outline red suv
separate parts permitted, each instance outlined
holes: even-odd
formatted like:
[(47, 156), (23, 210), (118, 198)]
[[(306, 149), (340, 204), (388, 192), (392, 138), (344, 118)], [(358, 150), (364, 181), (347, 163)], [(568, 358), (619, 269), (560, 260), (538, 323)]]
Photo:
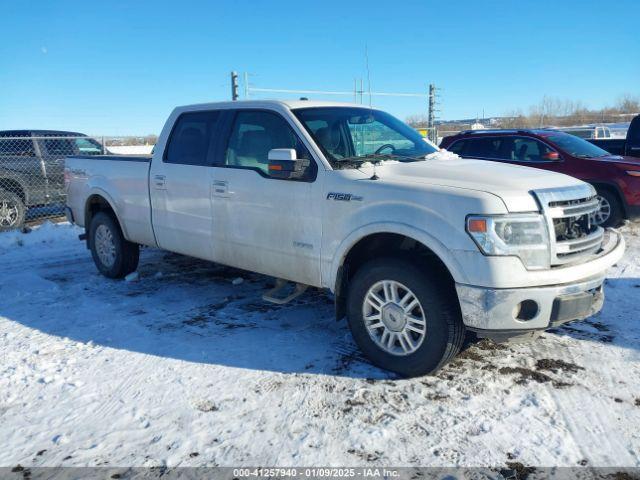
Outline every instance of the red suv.
[(617, 226), (625, 219), (640, 219), (640, 159), (634, 157), (616, 156), (578, 137), (552, 129), (539, 129), (537, 130), (483, 130), (463, 131), (456, 135), (444, 138), (440, 146), (465, 158), (506, 162), (554, 171), (572, 176), (592, 184), (596, 188), (601, 209), (595, 214), (593, 221), (602, 226)]

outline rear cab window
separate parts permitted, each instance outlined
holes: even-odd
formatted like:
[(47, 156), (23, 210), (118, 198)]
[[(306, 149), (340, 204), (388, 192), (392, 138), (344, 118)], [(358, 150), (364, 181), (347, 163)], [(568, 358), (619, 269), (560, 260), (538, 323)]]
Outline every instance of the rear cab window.
[(215, 147), (215, 138), (216, 130), (221, 113), (220, 111), (203, 111), (201, 112), (191, 112), (180, 115), (175, 124), (170, 136), (163, 161), (167, 163), (200, 166), (212, 165), (212, 151)]

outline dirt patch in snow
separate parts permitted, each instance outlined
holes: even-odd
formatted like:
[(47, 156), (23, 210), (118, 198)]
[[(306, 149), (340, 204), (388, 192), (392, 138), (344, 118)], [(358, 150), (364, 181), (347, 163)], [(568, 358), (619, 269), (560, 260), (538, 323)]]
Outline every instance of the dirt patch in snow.
[(584, 370), (584, 368), (575, 364), (558, 359), (551, 359), (545, 358), (543, 359), (539, 359), (536, 363), (536, 369), (539, 371), (549, 371), (553, 373), (557, 373), (561, 371), (572, 373), (576, 373), (580, 370)]
[(362, 450), (352, 449), (348, 449), (347, 453), (354, 455), (367, 462), (374, 462), (378, 460), (382, 457), (383, 453), (382, 451), (367, 452)]
[(516, 384), (521, 385), (527, 385), (531, 381), (538, 383), (551, 383), (556, 388), (564, 388), (573, 385), (573, 384), (557, 380), (543, 372), (523, 367), (503, 367), (499, 369), (499, 373), (506, 375), (518, 375), (518, 377), (515, 381)]
[(535, 472), (536, 468), (526, 466), (519, 462), (505, 462), (509, 470), (502, 470), (500, 473), (506, 478), (514, 478), (514, 477), (518, 480), (523, 480), (527, 479), (529, 475)]

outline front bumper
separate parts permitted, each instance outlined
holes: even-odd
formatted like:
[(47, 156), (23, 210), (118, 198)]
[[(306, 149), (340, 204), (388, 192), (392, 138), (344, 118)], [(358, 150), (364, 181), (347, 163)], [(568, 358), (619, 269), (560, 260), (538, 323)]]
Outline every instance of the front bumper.
[(592, 262), (597, 262), (602, 267), (600, 271), (586, 278), (555, 285), (518, 288), (494, 288), (480, 287), (456, 283), (456, 287), (464, 324), (471, 330), (486, 334), (495, 333), (521, 333), (526, 331), (546, 329), (569, 321), (585, 319), (601, 310), (604, 302), (603, 284), (605, 276), (605, 270), (619, 260), (624, 250), (624, 241), (620, 233), (612, 232), (616, 237), (609, 247), (600, 253)]

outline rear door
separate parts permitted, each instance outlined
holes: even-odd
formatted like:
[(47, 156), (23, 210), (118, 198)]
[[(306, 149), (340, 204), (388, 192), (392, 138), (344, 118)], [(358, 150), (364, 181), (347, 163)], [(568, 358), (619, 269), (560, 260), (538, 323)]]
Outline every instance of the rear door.
[(178, 117), (168, 140), (163, 156), (156, 159), (151, 164), (149, 184), (152, 207), (152, 218), (154, 231), (158, 245), (164, 249), (209, 260), (215, 260), (213, 232), (219, 222), (213, 217), (211, 196), (213, 176), (212, 166), (215, 161), (218, 125), (221, 111), (199, 111), (184, 113)]
[[(214, 217), (224, 228), (217, 229), (214, 234), (216, 246), (220, 246), (220, 261), (229, 265), (306, 284), (316, 285), (320, 284), (321, 206), (322, 188), (317, 177), (318, 167), (301, 138), (283, 116), (273, 111), (255, 110), (239, 110), (230, 114), (225, 135), (228, 140), (223, 148), (222, 163), (215, 168), (213, 197)], [(296, 150), (298, 158), (306, 159), (308, 164), (304, 178), (296, 180), (284, 180), (269, 176), (267, 159), (269, 150), (276, 148), (291, 148)]]
[(42, 161), (42, 168), (45, 176), (49, 199), (50, 204), (64, 201), (64, 166), (66, 157), (79, 154), (74, 137), (52, 134), (54, 135), (38, 136), (34, 137), (40, 153)]
[(0, 182), (0, 188), (11, 190), (18, 185), (23, 189), (27, 206), (45, 203), (47, 191), (45, 183), (45, 172), (36, 152), (34, 142), (29, 133), (21, 133), (8, 132), (0, 137), (0, 178), (6, 179)]

